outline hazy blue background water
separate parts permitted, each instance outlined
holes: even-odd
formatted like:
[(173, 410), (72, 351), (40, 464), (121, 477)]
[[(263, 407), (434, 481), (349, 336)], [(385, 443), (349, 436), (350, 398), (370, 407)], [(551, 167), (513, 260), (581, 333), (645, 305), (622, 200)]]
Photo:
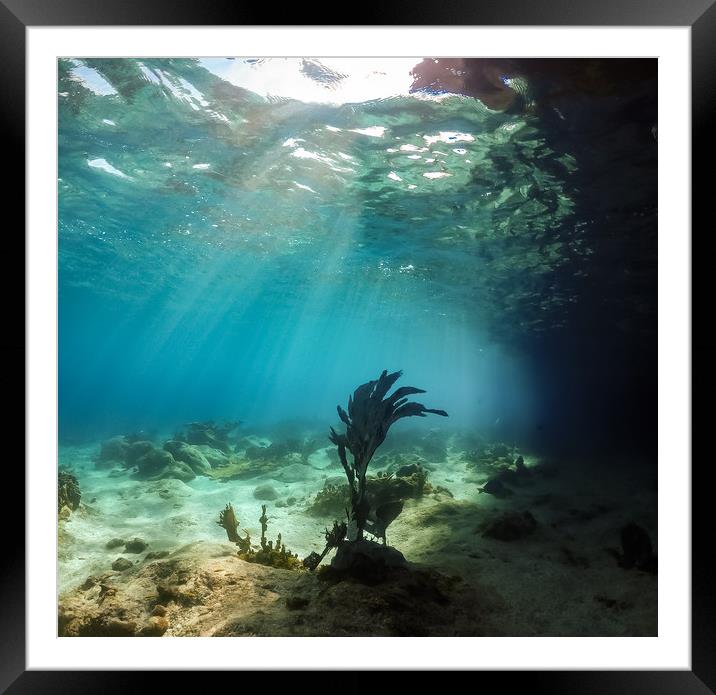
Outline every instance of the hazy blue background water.
[(403, 383), (426, 388), (425, 405), (447, 409), (452, 424), (491, 432), (545, 449), (592, 447), (649, 449), (656, 446), (656, 64), (643, 61), (541, 61), (468, 62), (434, 79), (404, 61), (134, 59), (78, 60), (59, 61), (59, 420), (61, 440), (80, 441), (140, 429), (170, 429), (192, 419), (242, 419), (248, 428), (301, 418), (327, 428), (350, 391), (385, 368), (405, 370)]

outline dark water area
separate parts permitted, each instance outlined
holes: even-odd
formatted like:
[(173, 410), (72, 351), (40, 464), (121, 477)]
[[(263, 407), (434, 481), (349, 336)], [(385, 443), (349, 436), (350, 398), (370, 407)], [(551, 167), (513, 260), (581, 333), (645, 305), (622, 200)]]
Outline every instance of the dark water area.
[(348, 78), (318, 61), (304, 61), (300, 74), (326, 96), (321, 104), (308, 96), (253, 93), (254, 84), (273, 84), (270, 63), (213, 60), (114, 60), (60, 61), (59, 426), (62, 442), (81, 442), (135, 430), (170, 429), (192, 420), (241, 419), (252, 429), (299, 420), (321, 430), (336, 422), (335, 408), (356, 385), (394, 368), (428, 391), (430, 403), (450, 411), (450, 427), (473, 429), (547, 454), (656, 461), (657, 164), (656, 61), (461, 61), (417, 62), (409, 92), (345, 102), (333, 92)]

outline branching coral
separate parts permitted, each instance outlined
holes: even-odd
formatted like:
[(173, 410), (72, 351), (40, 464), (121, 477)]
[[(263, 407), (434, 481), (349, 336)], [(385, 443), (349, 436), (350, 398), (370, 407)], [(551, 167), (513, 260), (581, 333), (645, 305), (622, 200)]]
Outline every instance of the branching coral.
[[(370, 506), (366, 494), (366, 474), (368, 465), (376, 450), (383, 442), (391, 425), (403, 417), (417, 416), (425, 417), (428, 412), (446, 417), (446, 411), (427, 408), (419, 403), (409, 401), (407, 397), (413, 394), (424, 393), (422, 389), (408, 386), (399, 388), (386, 398), (386, 394), (402, 374), (401, 370), (390, 374), (385, 369), (379, 378), (360, 385), (349, 399), (347, 413), (341, 406), (337, 407), (339, 417), (346, 425), (346, 434), (339, 434), (331, 427), (330, 439), (338, 448), (339, 457), (349, 483), (351, 498), (351, 518), (356, 530), (348, 532), (351, 540), (362, 540), (364, 530), (371, 532), (372, 524), (369, 520)], [(352, 463), (347, 460), (346, 451), (352, 454)], [(379, 528), (374, 535), (383, 536)]]
[(303, 561), (303, 566), (310, 570), (314, 570), (332, 548), (337, 548), (344, 542), (347, 530), (346, 522), (341, 522), (335, 521), (332, 529), (326, 528), (325, 533), (326, 545), (323, 551), (320, 555), (315, 552), (311, 552)]
[(281, 533), (278, 534), (275, 545), (273, 541), (267, 541), (266, 532), (268, 525), (268, 518), (266, 514), (266, 505), (262, 505), (262, 514), (259, 520), (262, 530), (260, 542), (260, 549), (254, 550), (249, 543), (247, 548), (242, 548), (239, 553), (239, 557), (243, 560), (251, 562), (278, 568), (291, 569), (302, 569), (303, 565), (299, 559), (297, 554), (291, 552), (286, 546), (282, 539)]
[(246, 535), (244, 539), (238, 533), (239, 524), (232, 506), (229, 502), (224, 510), (220, 512), (217, 524), (226, 530), (227, 534), (228, 540), (238, 545), (241, 553), (250, 550), (250, 536), (248, 531), (244, 531)]

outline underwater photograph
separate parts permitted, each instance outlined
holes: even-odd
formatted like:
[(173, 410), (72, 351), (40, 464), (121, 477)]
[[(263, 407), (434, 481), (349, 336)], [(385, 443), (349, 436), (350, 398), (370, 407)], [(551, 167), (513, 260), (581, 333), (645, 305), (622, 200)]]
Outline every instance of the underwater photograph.
[(58, 154), (58, 506), (57, 608), (59, 637), (657, 636), (657, 138), (657, 60), (600, 58), (98, 58), (76, 57), (57, 60)]

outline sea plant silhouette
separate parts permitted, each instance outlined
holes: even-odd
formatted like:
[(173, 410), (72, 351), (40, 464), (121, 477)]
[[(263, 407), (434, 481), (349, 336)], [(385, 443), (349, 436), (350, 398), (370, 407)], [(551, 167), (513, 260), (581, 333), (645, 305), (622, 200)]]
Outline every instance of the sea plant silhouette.
[[(347, 412), (339, 405), (337, 409), (339, 417), (346, 425), (346, 434), (339, 434), (331, 426), (330, 439), (338, 448), (338, 454), (348, 480), (351, 496), (351, 518), (355, 525), (353, 532), (349, 531), (349, 540), (361, 540), (365, 529), (374, 535), (382, 535), (377, 528), (373, 534), (371, 522), (367, 519), (370, 513), (370, 505), (366, 496), (366, 474), (368, 465), (377, 449), (383, 442), (391, 425), (403, 417), (417, 416), (424, 417), (429, 413), (447, 417), (445, 410), (429, 409), (419, 403), (409, 401), (407, 397), (413, 394), (426, 392), (421, 389), (409, 386), (401, 387), (385, 398), (389, 390), (401, 375), (402, 370), (389, 374), (385, 369), (377, 380), (370, 381), (358, 387), (349, 399)], [(346, 452), (350, 451), (353, 461), (348, 463)]]

